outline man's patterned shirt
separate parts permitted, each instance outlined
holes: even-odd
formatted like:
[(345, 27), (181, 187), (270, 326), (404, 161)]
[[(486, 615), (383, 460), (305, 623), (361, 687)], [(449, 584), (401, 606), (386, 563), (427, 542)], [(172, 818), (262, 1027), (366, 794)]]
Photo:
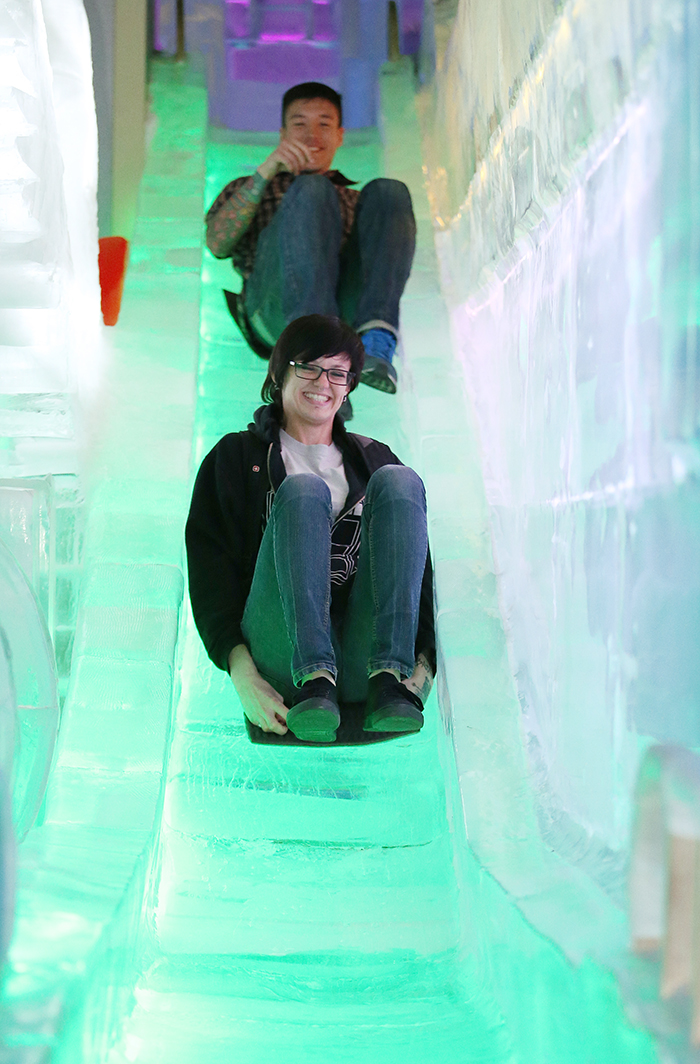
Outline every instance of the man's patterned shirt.
[[(251, 273), (254, 265), (257, 242), (261, 232), (270, 223), (284, 196), (297, 175), (284, 171), (277, 174), (268, 181), (259, 204), (250, 224), (233, 247), (231, 254), (233, 266), (246, 280)], [(335, 185), (338, 197), (343, 227), (343, 237), (341, 247), (347, 239), (352, 228), (359, 191), (348, 187), (355, 182), (349, 181), (339, 170), (327, 171), (325, 176)], [(251, 178), (241, 177), (230, 182), (216, 198), (206, 215), (207, 224), (213, 222), (216, 226), (215, 216), (231, 198)]]

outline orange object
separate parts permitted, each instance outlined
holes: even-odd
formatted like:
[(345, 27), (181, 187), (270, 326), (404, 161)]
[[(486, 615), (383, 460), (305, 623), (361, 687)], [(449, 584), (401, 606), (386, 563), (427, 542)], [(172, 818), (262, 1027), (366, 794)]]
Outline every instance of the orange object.
[(105, 325), (114, 326), (117, 322), (119, 315), (128, 255), (128, 242), (125, 238), (117, 236), (99, 238), (98, 268), (101, 291), (101, 309)]

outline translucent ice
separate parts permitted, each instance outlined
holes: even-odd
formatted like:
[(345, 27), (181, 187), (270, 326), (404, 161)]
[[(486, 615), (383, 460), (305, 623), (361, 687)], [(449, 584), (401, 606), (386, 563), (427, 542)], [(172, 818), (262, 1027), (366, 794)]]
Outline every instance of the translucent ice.
[(15, 841), (12, 820), (12, 799), (11, 784), (14, 755), (17, 714), (16, 700), (9, 645), (5, 632), (0, 627), (0, 967), (4, 964), (6, 951), (9, 944), (13, 924), (15, 897)]
[[(21, 840), (33, 824), (43, 799), (57, 734), (59, 713), (57, 682), (52, 645), (45, 621), (32, 590), (13, 555), (0, 538), (0, 631), (9, 669), (5, 684), (2, 742), (3, 756), (0, 768), (12, 764), (12, 773), (5, 778), (12, 780), (12, 813), (17, 836)], [(9, 725), (6, 715), (11, 711), (10, 692), (14, 695), (16, 715)], [(10, 760), (8, 753), (14, 745), (14, 755)]]
[(77, 467), (75, 440), (81, 433), (83, 403), (94, 396), (101, 370), (95, 198), (97, 151), (89, 40), (82, 0), (45, 0), (23, 5), (3, 5), (0, 15), (0, 151), (2, 158), (0, 257), (0, 348), (3, 366), (0, 424), (6, 443), (0, 455), (0, 466), (6, 474), (61, 472)]
[(700, 21), (697, 3), (565, 3), (555, 18), (552, 5), (526, 2), (505, 8), (477, 1), (462, 3), (433, 98), (426, 103), (431, 198), (438, 224), (443, 287), (450, 304), (453, 332), (477, 419), (502, 609), (520, 701), (541, 830), (552, 847), (582, 867), (621, 903), (640, 735), (692, 746), (700, 743), (700, 675), (696, 648), (700, 637), (700, 491), (698, 479), (698, 292), (700, 235), (697, 104), (700, 85)]
[[(362, 181), (384, 171), (411, 182), (421, 243), (402, 311), (401, 395), (395, 399), (360, 388), (353, 427), (385, 439), (424, 475), (428, 489), (439, 607), (441, 708), (433, 695), (423, 734), (370, 750), (269, 750), (249, 745), (231, 684), (207, 662), (183, 599), (181, 534), (191, 470), (220, 434), (244, 426), (259, 395), (262, 367), (233, 331), (219, 289), (230, 282), (229, 266), (205, 257), (199, 303), (205, 96), (168, 65), (156, 64), (152, 95), (159, 119), (142, 186), (141, 212), (109, 378), (115, 399), (99, 428), (72, 673), (44, 820), (22, 843), (18, 922), (4, 989), (10, 1054), (121, 1062), (264, 1061), (410, 1064), (427, 1059), (616, 1064), (651, 1064), (656, 1054), (647, 1036), (626, 1023), (613, 978), (586, 957), (593, 934), (619, 942), (625, 926), (537, 841), (529, 781), (522, 770), (519, 719), (507, 666), (472, 422), (462, 400), (460, 367), (454, 365), (436, 282), (431, 227), (422, 184), (410, 69), (398, 67), (384, 80), (385, 146), (369, 133), (350, 140), (338, 165)], [(263, 144), (213, 138), (207, 153), (207, 202), (232, 175), (254, 169), (267, 150)], [(509, 893), (482, 866), (495, 870)]]

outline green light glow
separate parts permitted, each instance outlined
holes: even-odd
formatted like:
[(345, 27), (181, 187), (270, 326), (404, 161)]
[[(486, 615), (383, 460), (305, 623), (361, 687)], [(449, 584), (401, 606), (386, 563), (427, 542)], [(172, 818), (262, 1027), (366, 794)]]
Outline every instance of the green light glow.
[[(57, 1044), (54, 1061), (283, 1064), (447, 1064), (651, 1064), (657, 1057), (649, 1037), (626, 1023), (613, 977), (589, 961), (577, 968), (527, 922), (513, 900), (480, 865), (466, 843), (461, 810), (453, 800), (451, 749), (433, 693), (421, 734), (376, 747), (312, 749), (251, 746), (230, 681), (208, 663), (186, 608), (179, 642), (179, 700), (172, 734), (167, 733), (167, 698), (178, 590), (179, 536), (187, 509), (186, 452), (191, 432), (193, 371), (187, 328), (193, 318), (192, 265), (200, 237), (194, 164), (182, 146), (188, 114), (178, 87), (157, 82), (158, 134), (151, 148), (115, 357), (118, 402), (105, 427), (86, 545), (87, 579), (77, 637), (75, 671), (46, 825), (31, 835), (25, 852), (19, 928), (6, 990), (16, 1046)], [(219, 289), (230, 282), (229, 267), (206, 256), (202, 272), (200, 349), (192, 449), (194, 466), (223, 433), (244, 427), (258, 401), (264, 366), (235, 335)], [(429, 463), (435, 438), (455, 428), (439, 419), (455, 398), (448, 346), (401, 365), (405, 392), (397, 401), (368, 389), (357, 390), (355, 428), (384, 439), (409, 461)], [(454, 499), (434, 481), (431, 516), (437, 563), (472, 561), (486, 542), (482, 483), (472, 475), (465, 510), (483, 524), (472, 536), (453, 535)], [(420, 260), (405, 301), (406, 340), (431, 334), (430, 297), (436, 286), (430, 229), (423, 226)], [(265, 146), (215, 142), (207, 153), (207, 203), (228, 179), (258, 164)], [(379, 145), (371, 140), (344, 148), (340, 168), (363, 181), (378, 171)], [(195, 201), (188, 218), (164, 217), (163, 196), (173, 202), (187, 193)], [(476, 656), (498, 655), (502, 643), (488, 631), (475, 631)], [(161, 803), (158, 797), (159, 757), (167, 737), (167, 781)], [(110, 625), (120, 628), (121, 644), (100, 641)], [(494, 804), (501, 800), (497, 782), (481, 784)], [(400, 129), (404, 116), (388, 111), (386, 121)], [(187, 129), (194, 140), (201, 100)]]

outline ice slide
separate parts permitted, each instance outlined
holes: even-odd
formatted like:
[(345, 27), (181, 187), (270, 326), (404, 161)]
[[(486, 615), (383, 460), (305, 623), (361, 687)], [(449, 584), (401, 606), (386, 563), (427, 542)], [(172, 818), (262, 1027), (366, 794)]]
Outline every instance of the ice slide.
[[(383, 139), (352, 137), (338, 165), (361, 181), (382, 172), (409, 182), (419, 218), (420, 247), (405, 302), (401, 393), (387, 418), (387, 397), (367, 392), (357, 401), (356, 429), (386, 438), (426, 479), (436, 569), (441, 653), (440, 706), (435, 695), (421, 735), (362, 750), (272, 749), (249, 745), (230, 686), (206, 662), (183, 601), (181, 533), (193, 468), (220, 434), (246, 422), (260, 387), (260, 364), (234, 337), (220, 297), (221, 267), (201, 254), (201, 210), (229, 175), (254, 166), (265, 151), (264, 137), (205, 139), (205, 96), (166, 65), (157, 71), (153, 93), (159, 121), (147, 164), (122, 318), (111, 339), (105, 401), (95, 431), (71, 674), (45, 807), (20, 849), (17, 921), (4, 984), (3, 1053), (11, 1061), (316, 1061), (523, 1061), (651, 1061), (659, 1059), (651, 1036), (628, 1018), (612, 970), (625, 953), (625, 910), (595, 875), (616, 841), (591, 829), (589, 852), (581, 852), (573, 826), (599, 826), (570, 801), (572, 854), (546, 831), (567, 822), (541, 815), (552, 788), (539, 760), (531, 776), (522, 747), (520, 720), (497, 598), (491, 543), (494, 508), (492, 469), (500, 435), (491, 432), (469, 369), (469, 344), (455, 360), (439, 288), (410, 77), (399, 65), (383, 78)], [(476, 240), (458, 241), (468, 208), (444, 229), (442, 284), (464, 294)], [(481, 234), (488, 238), (484, 295), (512, 276), (496, 259), (509, 246), (507, 228), (491, 234), (483, 210)], [(465, 378), (472, 389), (487, 475), (484, 496), (474, 420), (462, 393)], [(452, 320), (478, 321), (479, 306), (456, 298)], [(561, 23), (539, 27), (554, 53), (568, 26)], [(495, 533), (501, 579), (519, 571), (507, 558)], [(61, 559), (76, 525), (65, 525), (55, 545)], [(17, 447), (18, 466), (29, 477), (32, 457)], [(548, 277), (539, 275), (530, 291), (548, 295)], [(635, 988), (626, 987), (625, 1004), (635, 1017)], [(477, 173), (488, 196), (488, 168)], [(430, 193), (440, 192), (438, 164)], [(521, 149), (525, 178), (534, 173)]]

